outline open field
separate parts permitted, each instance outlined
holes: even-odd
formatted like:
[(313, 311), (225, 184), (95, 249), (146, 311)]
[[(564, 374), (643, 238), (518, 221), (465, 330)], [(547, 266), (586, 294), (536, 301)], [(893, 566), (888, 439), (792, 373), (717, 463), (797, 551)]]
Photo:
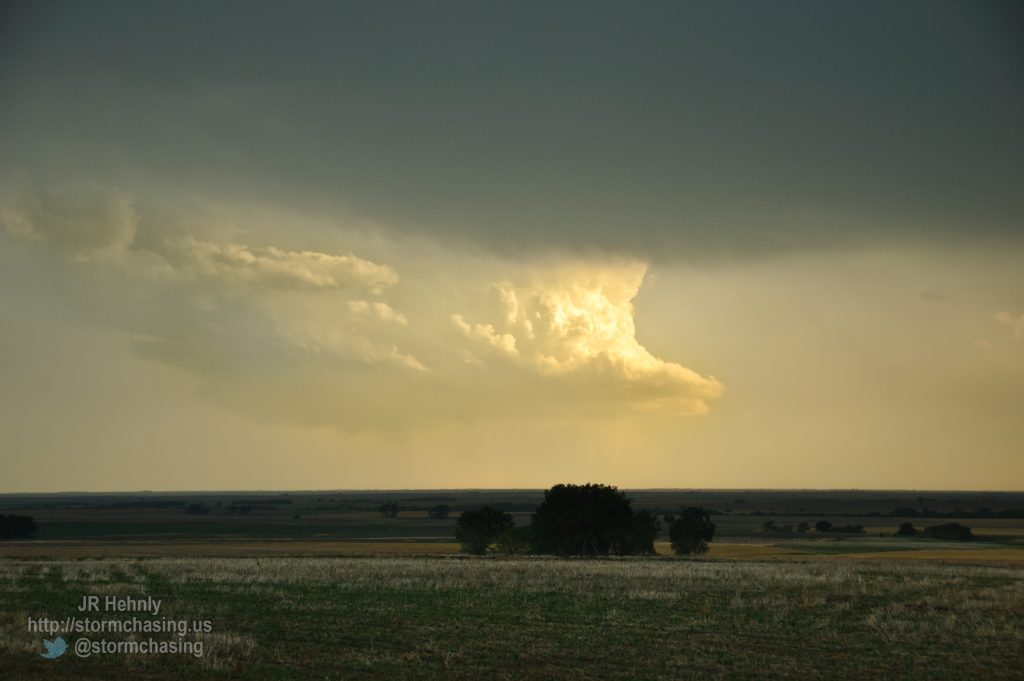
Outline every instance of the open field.
[[(265, 558), (48, 561), (0, 560), (0, 664), (9, 679), (137, 678), (356, 679), (735, 679), (791, 677), (805, 679), (1020, 679), (1024, 648), (1024, 573), (1021, 569), (864, 562), (728, 562), (669, 559), (514, 559), (457, 557), (319, 558)], [(71, 653), (53, 662), (38, 657), (41, 635), (26, 632), (27, 617), (71, 617), (84, 595), (160, 598), (160, 618), (211, 621), (213, 632), (184, 638), (204, 641), (204, 656), (119, 654), (79, 658)], [(174, 633), (148, 635), (107, 633), (109, 640), (177, 637)], [(124, 619), (131, 615), (117, 612), (98, 617)]]
[[(36, 540), (0, 542), (0, 557), (56, 559), (182, 556), (204, 557), (261, 556), (347, 556), (455, 554), (454, 521), (460, 512), (489, 504), (511, 513), (518, 524), (528, 524), (531, 512), (542, 498), (541, 490), (417, 490), (409, 491), (375, 491), (87, 494), (81, 493), (0, 495), (0, 513), (32, 515), (40, 525)], [(1008, 492), (914, 492), (713, 490), (638, 490), (627, 493), (634, 505), (663, 515), (693, 504), (711, 509), (716, 531), (709, 558), (731, 560), (801, 560), (849, 557), (864, 559), (928, 559), (967, 563), (1020, 564), (1024, 545), (1024, 517), (991, 517), (1016, 509), (1024, 512), (1024, 494)], [(901, 522), (908, 521), (921, 528), (954, 520), (972, 527), (976, 541), (964, 543), (892, 536)], [(802, 523), (812, 526), (820, 519), (836, 525), (863, 525), (863, 534), (800, 532), (796, 528)], [(386, 502), (399, 504), (398, 517), (386, 518), (376, 509)], [(428, 510), (442, 503), (451, 509), (448, 517), (429, 517)], [(658, 551), (670, 554), (663, 531)], [(972, 517), (979, 508), (991, 511), (988, 517)], [(779, 528), (765, 532), (766, 521)]]
[[(228, 540), (149, 542), (63, 540), (8, 542), (0, 546), (0, 558), (30, 560), (70, 560), (177, 557), (239, 558), (250, 557), (357, 557), (458, 555), (461, 547), (455, 542), (393, 541)], [(919, 542), (848, 539), (831, 546), (819, 541), (777, 543), (729, 542), (713, 542), (708, 553), (698, 560), (749, 561), (883, 560), (888, 561), (921, 560), (964, 565), (998, 565), (1024, 567), (1024, 549), (977, 543)], [(656, 549), (660, 556), (671, 556), (671, 546), (666, 542), (657, 542)]]
[[(540, 492), (515, 491), (0, 495), (0, 512), (32, 515), (40, 524), (38, 539), (0, 541), (0, 665), (5, 679), (687, 679), (799, 678), (804, 679), (1021, 679), (1024, 656), (1024, 518), (980, 516), (971, 509), (1024, 509), (1024, 495), (1011, 493), (816, 492), (640, 491), (631, 494), (635, 507), (666, 513), (691, 504), (712, 508), (717, 531), (709, 553), (695, 559), (675, 559), (663, 534), (652, 558), (590, 559), (461, 555), (453, 537), (454, 520), (461, 511), (489, 503), (512, 513), (519, 524), (527, 524)], [(183, 640), (203, 643), (203, 654), (118, 652), (81, 659), (71, 651), (53, 662), (39, 657), (46, 634), (28, 630), (28, 619), (82, 616), (75, 608), (86, 595), (161, 599), (160, 616), (136, 615), (144, 619), (210, 620), (212, 632), (187, 634)], [(892, 536), (905, 519), (919, 528), (951, 520), (972, 526), (976, 541), (962, 542)], [(792, 530), (824, 518), (836, 525), (864, 525), (859, 534)], [(108, 631), (107, 641), (175, 640), (175, 633), (140, 634)], [(382, 518), (378, 504), (399, 502), (398, 517)], [(429, 517), (428, 510), (440, 502), (452, 507), (448, 518)], [(93, 614), (92, 618), (124, 620), (130, 613)], [(185, 512), (194, 503), (206, 509), (201, 515)], [(917, 516), (903, 517), (893, 511), (908, 508)], [(67, 634), (73, 646), (85, 633)]]
[[(31, 515), (39, 524), (38, 539), (67, 541), (196, 542), (230, 540), (267, 540), (427, 542), (452, 543), (454, 521), (460, 512), (488, 504), (510, 513), (523, 525), (544, 496), (541, 490), (410, 490), (402, 491), (254, 492), (206, 492), (99, 494), (73, 493), (0, 495), (0, 513)], [(718, 541), (769, 543), (823, 541), (834, 545), (854, 537), (790, 531), (763, 532), (763, 524), (770, 521), (781, 528), (824, 520), (836, 525), (862, 524), (865, 538), (893, 534), (902, 521), (909, 521), (919, 528), (954, 520), (972, 527), (976, 538), (1011, 547), (1024, 547), (1024, 492), (798, 491), (726, 490), (628, 490), (634, 509), (648, 509), (660, 516), (690, 505), (711, 509)], [(382, 503), (398, 503), (398, 517), (384, 518), (377, 510)], [(1020, 517), (971, 517), (985, 508), (995, 514), (1017, 510)], [(428, 511), (441, 503), (450, 508), (447, 518), (429, 518)]]

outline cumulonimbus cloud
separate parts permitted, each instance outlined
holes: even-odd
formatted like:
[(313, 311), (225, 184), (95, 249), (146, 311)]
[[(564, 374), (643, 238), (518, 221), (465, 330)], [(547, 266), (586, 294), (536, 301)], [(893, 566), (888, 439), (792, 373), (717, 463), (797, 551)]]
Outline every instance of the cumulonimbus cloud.
[[(121, 320), (140, 355), (199, 376), (207, 393), (261, 416), (294, 420), (305, 424), (384, 428), (476, 418), (595, 418), (637, 411), (670, 415), (707, 413), (710, 402), (724, 392), (716, 379), (654, 355), (636, 339), (634, 301), (645, 280), (646, 265), (637, 262), (562, 259), (522, 263), (390, 241), (382, 251), (389, 260), (414, 272), (416, 281), (401, 283), (397, 268), (352, 253), (289, 249), (267, 243), (247, 246), (236, 229), (220, 229), (204, 217), (181, 213), (183, 219), (166, 223), (155, 222), (126, 192), (94, 190), (87, 199), (69, 199), (59, 193), (16, 197), (2, 203), (6, 232), (78, 263), (122, 278), (134, 292), (131, 304), (147, 307)], [(252, 231), (273, 237), (278, 231), (273, 225)], [(157, 299), (174, 309), (156, 309)], [(445, 273), (446, 284), (430, 278)], [(228, 239), (210, 234), (232, 232)]]
[(467, 338), (492, 351), (496, 359), (526, 367), (544, 376), (594, 383), (595, 388), (614, 386), (618, 394), (638, 406), (684, 413), (705, 413), (708, 409), (707, 400), (720, 396), (724, 388), (719, 381), (653, 355), (636, 340), (633, 300), (641, 288), (647, 269), (642, 263), (614, 266), (569, 266), (531, 273), (523, 283), (502, 282), (494, 285), (491, 298), (494, 302), (491, 318), (483, 322), (468, 322), (462, 314), (454, 314), (451, 319)]

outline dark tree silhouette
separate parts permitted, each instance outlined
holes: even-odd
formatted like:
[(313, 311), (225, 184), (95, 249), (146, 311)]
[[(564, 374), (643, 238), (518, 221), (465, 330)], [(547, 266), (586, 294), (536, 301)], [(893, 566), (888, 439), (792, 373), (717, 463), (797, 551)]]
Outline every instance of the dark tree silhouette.
[(797, 527), (798, 532), (802, 533), (806, 533), (810, 528), (809, 524), (805, 522), (801, 522)]
[(830, 522), (822, 520), (823, 521), (819, 521), (815, 524), (815, 528), (817, 532), (824, 533), (828, 532), (832, 529), (832, 525)]
[(661, 523), (655, 515), (646, 509), (642, 509), (634, 514), (630, 534), (628, 538), (625, 553), (643, 555), (656, 555), (654, 543), (662, 527)]
[(37, 531), (38, 527), (33, 517), (16, 515), (11, 514), (6, 516), (0, 515), (0, 539), (25, 539), (32, 538)]
[(520, 526), (518, 527), (511, 527), (502, 532), (495, 541), (497, 551), (506, 554), (524, 554), (530, 552), (532, 544), (532, 531), (530, 526)]
[(463, 550), (478, 555), (484, 554), (489, 546), (493, 542), (506, 531), (513, 527), (514, 523), (511, 515), (489, 506), (485, 506), (479, 510), (463, 512), (455, 523), (455, 536), (462, 546)]
[(378, 509), (382, 516), (388, 518), (395, 518), (399, 511), (399, 507), (397, 503), (393, 502), (388, 502), (380, 505)]
[(711, 521), (709, 512), (703, 508), (691, 507), (682, 510), (669, 530), (670, 539), (673, 550), (677, 555), (687, 555), (693, 553), (702, 553), (708, 551), (708, 543), (712, 540), (716, 525)]
[(925, 527), (922, 531), (922, 535), (928, 538), (948, 540), (967, 541), (973, 540), (973, 533), (969, 527), (956, 523), (947, 523), (928, 527)]
[(451, 508), (445, 504), (440, 504), (431, 508), (428, 512), (429, 517), (439, 519), (447, 518), (449, 516)]
[(545, 492), (544, 500), (533, 515), (531, 523), (535, 547), (538, 552), (559, 555), (625, 555), (634, 549), (634, 516), (628, 498), (613, 486), (589, 483), (585, 485), (558, 484)]
[(916, 536), (917, 532), (912, 523), (908, 522), (903, 522), (899, 527), (896, 533), (897, 536)]

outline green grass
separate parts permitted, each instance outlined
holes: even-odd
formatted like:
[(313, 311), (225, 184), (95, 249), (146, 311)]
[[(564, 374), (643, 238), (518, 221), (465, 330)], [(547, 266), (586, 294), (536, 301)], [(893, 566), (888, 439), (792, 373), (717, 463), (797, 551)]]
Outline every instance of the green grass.
[[(0, 667), (9, 679), (141, 678), (352, 679), (739, 679), (788, 677), (806, 679), (1020, 679), (1024, 648), (1024, 571), (1004, 568), (860, 563), (729, 563), (659, 559), (596, 560), (425, 558), (283, 558), (275, 559), (175, 559), (55, 562), (0, 561)], [(55, 662), (38, 658), (41, 636), (26, 633), (25, 617), (72, 615), (83, 594), (154, 595), (164, 600), (162, 615), (215, 622), (202, 659), (179, 656), (119, 656), (78, 659), (70, 653)]]

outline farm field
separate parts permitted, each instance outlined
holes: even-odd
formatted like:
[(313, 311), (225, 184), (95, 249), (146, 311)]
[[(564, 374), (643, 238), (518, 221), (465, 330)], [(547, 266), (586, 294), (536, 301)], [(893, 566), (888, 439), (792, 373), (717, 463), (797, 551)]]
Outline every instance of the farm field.
[[(875, 679), (879, 678), (1020, 679), (1024, 650), (1024, 572), (1018, 568), (850, 561), (778, 562), (651, 559), (583, 559), (428, 557), (362, 558), (181, 558), (39, 561), (10, 559), (0, 562), (0, 664), (8, 678), (259, 679), (732, 679), (767, 678)], [(159, 598), (162, 618), (212, 622), (212, 632), (185, 636), (204, 643), (203, 657), (180, 654), (171, 666), (165, 656), (122, 654), (80, 658), (70, 654), (52, 662), (38, 657), (39, 635), (26, 633), (26, 617), (71, 617), (84, 595), (112, 595)], [(141, 635), (118, 633), (106, 637), (130, 640)]]
[[(188, 557), (199, 558), (292, 557), (458, 556), (461, 547), (455, 542), (387, 541), (230, 540), (146, 542), (110, 541), (84, 541), (8, 542), (0, 547), (0, 559), (57, 560), (93, 560), (135, 558)], [(772, 543), (744, 542), (740, 543), (714, 542), (700, 561), (793, 561), (798, 562), (832, 560), (920, 560), (959, 564), (1024, 566), (1024, 547), (974, 543), (968, 544), (947, 542), (894, 540), (887, 542), (877, 540), (847, 539), (832, 545), (819, 541)], [(659, 541), (655, 546), (659, 556), (669, 557), (672, 552), (668, 542)]]
[[(894, 493), (833, 492), (639, 491), (629, 494), (635, 506), (662, 514), (691, 504), (711, 508), (717, 529), (708, 553), (696, 558), (675, 558), (664, 534), (655, 544), (658, 556), (643, 558), (571, 559), (515, 555), (465, 556), (454, 539), (454, 520), (461, 511), (489, 504), (511, 511), (518, 524), (527, 524), (539, 491), (508, 491), (82, 495), (0, 495), (0, 512), (32, 515), (39, 523), (38, 539), (0, 541), (0, 665), (6, 679), (682, 679), (815, 678), (826, 679), (1020, 679), (1024, 651), (1024, 518), (960, 517), (974, 531), (974, 542), (893, 536), (905, 519), (922, 528), (979, 508), (1024, 509), (1022, 494)], [(91, 618), (210, 621), (210, 632), (189, 632), (178, 640), (203, 643), (203, 653), (143, 654), (127, 649), (82, 658), (72, 652), (52, 661), (40, 657), (43, 633), (28, 630), (29, 619), (87, 617), (76, 609), (86, 596), (160, 599), (159, 614), (93, 613)], [(174, 632), (155, 635), (119, 632), (67, 634), (71, 646), (82, 638), (126, 643), (178, 638)], [(863, 524), (864, 533), (796, 531), (796, 525), (825, 519), (835, 525)], [(893, 509), (940, 509), (942, 516), (903, 518)], [(384, 517), (376, 508), (391, 501), (400, 505), (396, 517)], [(429, 510), (440, 502), (451, 506), (448, 517), (431, 517)], [(184, 510), (197, 503), (209, 510), (199, 515)]]

